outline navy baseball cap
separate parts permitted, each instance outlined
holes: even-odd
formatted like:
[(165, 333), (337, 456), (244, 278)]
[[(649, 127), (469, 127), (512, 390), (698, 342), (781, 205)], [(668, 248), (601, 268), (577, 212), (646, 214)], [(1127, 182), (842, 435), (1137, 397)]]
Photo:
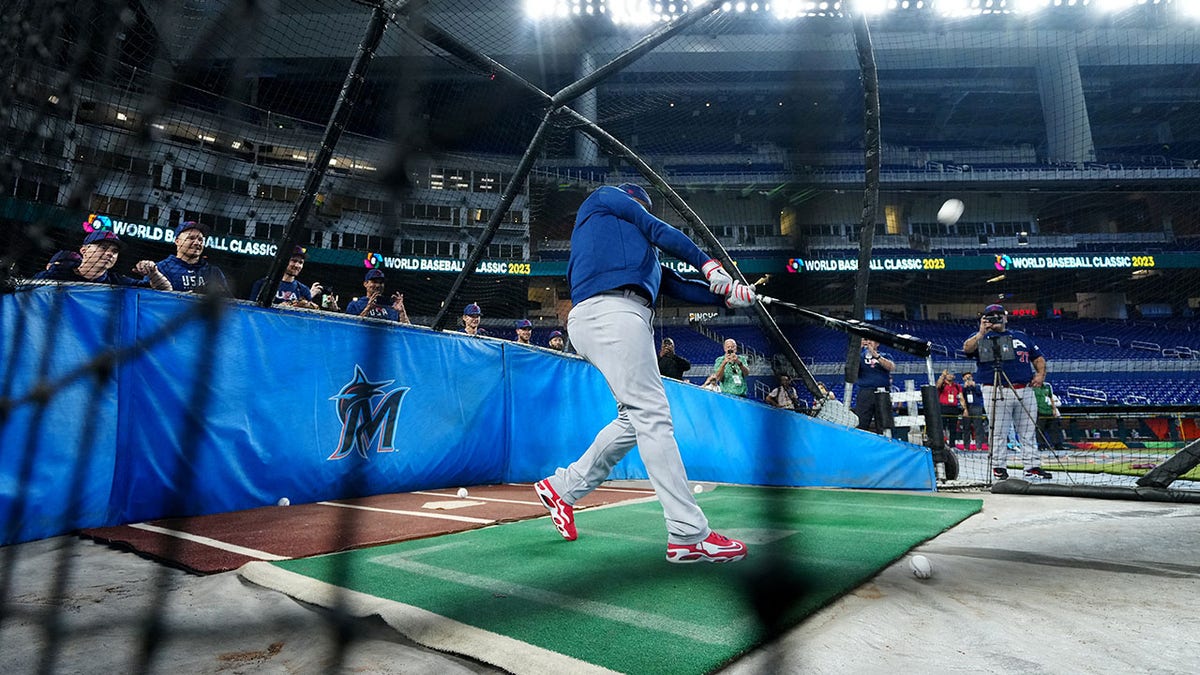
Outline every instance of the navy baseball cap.
[(295, 246), (292, 253), (290, 257), (292, 259), (299, 258), (306, 261), (307, 255), (307, 248), (300, 246)]
[(53, 255), (49, 262), (50, 265), (58, 265), (69, 268), (76, 267), (81, 263), (82, 257), (77, 251), (61, 250)]
[(983, 312), (985, 315), (996, 314), (1004, 315), (1006, 312), (1005, 308), (999, 304), (993, 304), (986, 306)]
[(531, 329), (532, 325), (531, 321), (527, 319), (520, 319), (515, 322), (515, 329)]
[(364, 281), (368, 281), (376, 279), (382, 280), (386, 278), (382, 270), (375, 269), (371, 269), (366, 272), (364, 279)]
[(632, 197), (642, 201), (648, 209), (652, 206), (652, 202), (647, 192), (639, 185), (631, 183), (623, 183), (617, 187)]
[(113, 232), (105, 230), (93, 232), (87, 235), (83, 242), (84, 245), (104, 243), (110, 243), (123, 248), (124, 244), (117, 234)]
[(561, 338), (565, 336), (563, 334), (561, 331), (555, 330), (550, 333), (549, 338), (550, 339), (557, 337)]
[(196, 221), (186, 221), (179, 224), (174, 231), (175, 236), (178, 237), (185, 231), (191, 229), (198, 229), (203, 235), (207, 236), (210, 232), (208, 227)]
[(481, 309), (479, 305), (475, 303), (471, 303), (465, 307), (463, 311), (463, 315), (472, 316), (478, 316), (482, 314)]

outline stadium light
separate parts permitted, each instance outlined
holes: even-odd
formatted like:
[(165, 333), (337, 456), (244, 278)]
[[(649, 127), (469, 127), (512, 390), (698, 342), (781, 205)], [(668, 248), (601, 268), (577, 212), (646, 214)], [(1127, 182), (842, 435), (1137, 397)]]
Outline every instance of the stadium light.
[(889, 4), (894, 6), (896, 2), (887, 0), (853, 0), (847, 7), (852, 11), (856, 11), (865, 16), (874, 16), (882, 14), (889, 9)]
[(524, 5), (525, 14), (529, 17), (535, 19), (545, 18), (553, 15), (555, 8), (556, 0), (525, 0)]
[(1009, 0), (1009, 5), (1014, 13), (1025, 14), (1033, 14), (1041, 11), (1047, 8), (1051, 5), (1051, 0)]
[(630, 24), (634, 25), (655, 23), (660, 20), (660, 14), (655, 12), (652, 3), (647, 0), (608, 0), (608, 13), (614, 23), (621, 24)]
[[(936, 0), (933, 7), (940, 15), (948, 17), (958, 17), (975, 16), (981, 13), (977, 2), (974, 3), (970, 0)], [(973, 4), (977, 6), (972, 7)]]
[(1181, 15), (1189, 19), (1200, 20), (1200, 2), (1190, 1), (1192, 2), (1180, 2), (1177, 0), (1176, 3), (1177, 9)]
[(1137, 4), (1137, 0), (1092, 0), (1091, 5), (1094, 9), (1104, 12), (1119, 12), (1131, 8)]

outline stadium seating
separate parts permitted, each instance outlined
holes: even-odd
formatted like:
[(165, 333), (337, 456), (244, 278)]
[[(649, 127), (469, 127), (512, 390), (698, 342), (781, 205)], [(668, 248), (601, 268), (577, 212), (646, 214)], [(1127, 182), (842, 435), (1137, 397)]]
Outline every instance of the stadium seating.
[[(1162, 370), (1162, 359), (1200, 360), (1200, 333), (1192, 329), (1193, 323), (1176, 319), (1153, 322), (1143, 320), (1131, 321), (1059, 319), (1029, 320), (1014, 320), (1012, 327), (1030, 333), (1051, 362), (1050, 381), (1066, 405), (1194, 405), (1200, 402), (1200, 381), (1181, 366), (1179, 371)], [(875, 323), (890, 330), (927, 339), (934, 345), (934, 367), (936, 371), (950, 363), (967, 368), (961, 349), (962, 342), (973, 332), (975, 324), (969, 321), (881, 321)], [(835, 368), (844, 363), (847, 338), (844, 333), (811, 324), (784, 324), (779, 327), (804, 361)], [(698, 366), (708, 366), (723, 353), (720, 340), (711, 339), (686, 326), (666, 327), (662, 333), (675, 339), (677, 352)], [(769, 356), (776, 351), (760, 328), (754, 325), (712, 326), (719, 339), (734, 338), (739, 344)], [(923, 363), (924, 359), (884, 347), (884, 351), (901, 364)], [(839, 377), (820, 376), (823, 383), (839, 395), (845, 382)], [(1053, 364), (1087, 364), (1087, 371), (1056, 370)], [(775, 386), (773, 376), (756, 374), (750, 382), (760, 381), (768, 388)], [(1136, 364), (1157, 361), (1158, 370), (1145, 370)], [(687, 379), (700, 384), (704, 377), (695, 374)]]

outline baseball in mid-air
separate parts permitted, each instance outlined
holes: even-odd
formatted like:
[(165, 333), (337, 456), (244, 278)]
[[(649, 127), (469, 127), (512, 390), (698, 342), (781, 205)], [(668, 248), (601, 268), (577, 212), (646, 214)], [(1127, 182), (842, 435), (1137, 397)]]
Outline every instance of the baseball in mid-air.
[(699, 484), (696, 484), (693, 488), (693, 493), (698, 494), (702, 493), (704, 489), (703, 485)]
[(467, 488), (459, 488), (456, 493), (459, 498), (466, 498), (469, 494)]
[(277, 502), (277, 506), (289, 506), (290, 502), (289, 498), (285, 497), (281, 497)]
[(920, 555), (912, 555), (909, 560), (914, 576), (920, 579), (929, 579), (932, 575), (932, 569), (931, 564), (927, 557)]
[(962, 215), (965, 207), (963, 202), (958, 199), (948, 199), (941, 207), (938, 212), (937, 217), (938, 222), (944, 225), (952, 225), (956, 223)]

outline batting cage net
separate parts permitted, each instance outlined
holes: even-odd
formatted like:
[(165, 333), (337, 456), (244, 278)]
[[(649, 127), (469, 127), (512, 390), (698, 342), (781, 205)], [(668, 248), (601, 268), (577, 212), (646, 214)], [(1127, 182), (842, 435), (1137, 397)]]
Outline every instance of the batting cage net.
[[(51, 404), (58, 392), (84, 381), (103, 399), (112, 369), (185, 332), (200, 354), (196, 388), (219, 358), (215, 316), (279, 304), (318, 321), (362, 305), (380, 281), (401, 323), (454, 332), (478, 315), (485, 336), (513, 341), (517, 322), (529, 320), (537, 347), (564, 330), (571, 303), (566, 270), (579, 205), (596, 187), (633, 182), (649, 191), (651, 213), (680, 229), (775, 303), (742, 311), (658, 298), (654, 331), (691, 364), (683, 379), (699, 386), (714, 372), (730, 338), (749, 362), (747, 398), (777, 405), (781, 375), (794, 379), (800, 413), (845, 410), (882, 393), (880, 434), (937, 448), (938, 477), (981, 487), (1036, 461), (1063, 485), (1131, 486), (1200, 437), (1200, 337), (1195, 318), (1200, 292), (1200, 36), (1192, 3), (1019, 0), (646, 2), (637, 0), (184, 2), (17, 0), (0, 32), (0, 300), (27, 297), (51, 281), (80, 281), (111, 233), (122, 242), (112, 273), (161, 288), (146, 262), (185, 257), (185, 233), (202, 232), (202, 259), (224, 273), (218, 292), (170, 316), (167, 328), (134, 344), (108, 344), (79, 372), (51, 374), (57, 333), (29, 329), (19, 313), (4, 314), (5, 372), (16, 372), (21, 349), (47, 353), (36, 380), (0, 389), (0, 426), (19, 408)], [(1043, 355), (1048, 385), (1019, 411), (1034, 427), (991, 425), (982, 391), (1025, 389), (1026, 381), (980, 380), (981, 392), (921, 393), (948, 373), (960, 383), (980, 367), (964, 343), (997, 311)], [(874, 337), (895, 366), (885, 386), (861, 386), (862, 340)], [(183, 439), (204, 427), (205, 395), (195, 395), (175, 428)], [(502, 375), (441, 365), (428, 371), (442, 380)], [(1187, 464), (1169, 485), (1188, 491), (1200, 487), (1200, 474)], [(341, 415), (353, 386), (374, 387), (363, 375), (332, 398)], [(113, 307), (101, 336), (111, 336), (129, 324)], [(694, 279), (700, 274), (683, 261), (663, 259), (664, 265)], [(359, 344), (365, 363), (381, 355), (378, 341)], [(48, 306), (68, 322), (73, 304), (56, 300)]]

